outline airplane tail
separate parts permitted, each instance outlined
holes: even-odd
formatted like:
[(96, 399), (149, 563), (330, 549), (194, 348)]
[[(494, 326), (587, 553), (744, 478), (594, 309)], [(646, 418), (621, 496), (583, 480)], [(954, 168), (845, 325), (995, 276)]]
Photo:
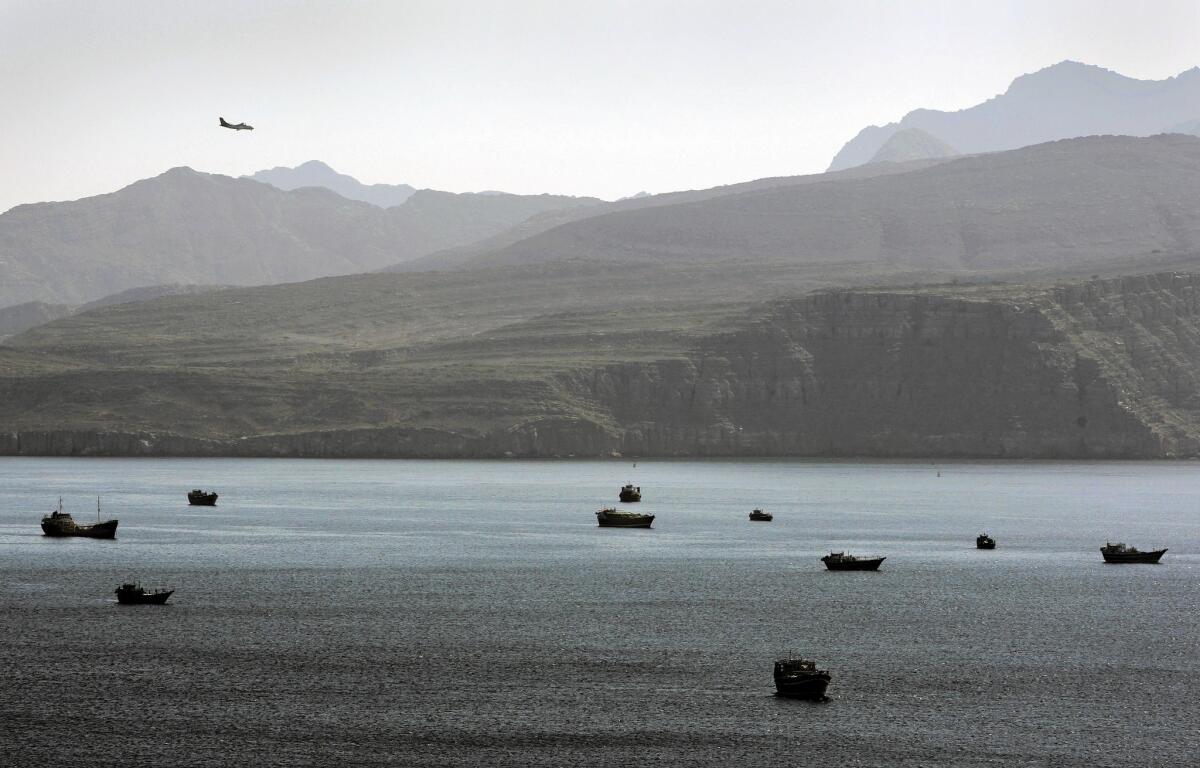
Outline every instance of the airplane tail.
[(230, 127), (230, 125), (223, 117), (219, 117), (219, 125), (222, 127)]

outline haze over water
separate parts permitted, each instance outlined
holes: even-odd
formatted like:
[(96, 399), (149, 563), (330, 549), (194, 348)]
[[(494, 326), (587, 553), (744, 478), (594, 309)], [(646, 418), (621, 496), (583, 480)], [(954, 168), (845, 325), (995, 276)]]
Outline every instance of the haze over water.
[[(938, 463), (617, 461), (601, 462), (2, 459), (0, 465), (1, 765), (790, 765), (1051, 765), (1191, 764), (1200, 752), (1200, 540), (1196, 528), (1200, 481), (1197, 463)], [(813, 657), (834, 675), (826, 705), (773, 697), (771, 662), (789, 651)], [(117, 541), (44, 538), (37, 524), (61, 496), (78, 521), (93, 520), (99, 492), (105, 518), (120, 518)], [(598, 529), (593, 515), (627, 480), (641, 485), (656, 524), (650, 531)], [(1108, 540), (1170, 550), (1160, 566), (1105, 566), (1098, 550)], [(167, 607), (116, 607), (113, 588), (129, 579), (178, 589)], [(817, 558), (833, 549), (888, 556), (879, 573), (828, 573)], [(196, 486), (222, 493), (216, 508), (187, 507), (185, 493)], [(998, 539), (997, 551), (975, 551), (974, 536), (985, 529)], [(749, 523), (745, 515), (756, 505), (776, 514), (773, 523)]]

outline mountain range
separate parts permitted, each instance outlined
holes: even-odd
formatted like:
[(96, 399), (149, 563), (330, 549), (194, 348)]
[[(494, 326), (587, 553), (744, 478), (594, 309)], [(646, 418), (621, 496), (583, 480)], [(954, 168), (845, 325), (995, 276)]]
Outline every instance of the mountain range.
[(360, 274), (263, 287), (240, 287), (103, 307), (30, 328), (0, 347), (0, 452), (332, 456), (773, 455), (1144, 457), (1193, 454), (1200, 450), (1200, 411), (1194, 396), (1200, 376), (1200, 279), (1184, 273), (1200, 269), (1200, 138), (1175, 135), (1146, 138), (1105, 137), (1062, 141), (1001, 153), (866, 168), (623, 203), (629, 207), (567, 222), (438, 271)]
[(599, 200), (548, 195), (456, 194), (426, 190), (415, 192), (400, 205), (387, 209), (348, 199), (318, 186), (285, 191), (256, 181), (202, 173), (181, 166), (112, 193), (75, 201), (16, 206), (0, 216), (0, 307), (32, 301), (77, 305), (128, 289), (165, 284), (270, 284), (374, 270), (498, 233), (538, 213), (558, 208), (594, 205)]
[(1007, 150), (1060, 139), (1097, 135), (1148, 136), (1168, 132), (1193, 132), (1200, 115), (1200, 68), (1194, 68), (1162, 81), (1137, 80), (1100, 67), (1068, 61), (1016, 78), (1005, 92), (981, 104), (954, 112), (920, 109), (909, 112), (898, 122), (865, 128), (839, 150), (828, 169), (839, 170), (890, 158), (880, 152), (895, 134), (914, 129), (925, 135), (928, 148), (924, 153), (911, 146), (904, 159), (945, 156), (947, 151), (966, 154)]

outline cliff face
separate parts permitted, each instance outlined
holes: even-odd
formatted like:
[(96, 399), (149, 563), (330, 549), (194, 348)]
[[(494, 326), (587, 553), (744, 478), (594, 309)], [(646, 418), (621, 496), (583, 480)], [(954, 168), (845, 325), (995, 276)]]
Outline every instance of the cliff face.
[[(395, 427), (306, 430), (299, 421), (291, 432), (201, 439), (160, 432), (127, 433), (61, 429), (0, 432), (0, 454), (476, 457), (650, 455), (691, 456), (773, 455), (907, 457), (1158, 458), (1200, 455), (1200, 276), (1173, 273), (1095, 281), (1055, 288), (943, 286), (904, 290), (829, 291), (760, 306), (726, 332), (703, 337), (678, 354), (655, 361), (574, 367), (547, 376), (537, 412), (514, 411), (479, 430)], [(486, 395), (501, 401), (484, 406), (485, 393), (472, 392), (479, 405), (498, 415), (507, 401), (498, 382)]]
[(1104, 281), (1032, 294), (948, 296), (930, 292), (829, 292), (779, 304), (741, 330), (705, 340), (687, 360), (656, 364), (617, 365), (564, 377), (563, 387), (611, 412), (622, 433), (621, 451), (638, 454), (715, 455), (737, 454), (1008, 457), (1161, 457), (1197, 454), (1200, 431), (1200, 327), (1195, 276), (1159, 275)]

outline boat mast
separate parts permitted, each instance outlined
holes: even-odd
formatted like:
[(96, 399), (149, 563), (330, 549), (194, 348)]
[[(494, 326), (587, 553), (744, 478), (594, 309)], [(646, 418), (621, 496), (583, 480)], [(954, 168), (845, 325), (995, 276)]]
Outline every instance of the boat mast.
[(97, 499), (97, 522), (100, 522), (100, 497), (98, 494)]

